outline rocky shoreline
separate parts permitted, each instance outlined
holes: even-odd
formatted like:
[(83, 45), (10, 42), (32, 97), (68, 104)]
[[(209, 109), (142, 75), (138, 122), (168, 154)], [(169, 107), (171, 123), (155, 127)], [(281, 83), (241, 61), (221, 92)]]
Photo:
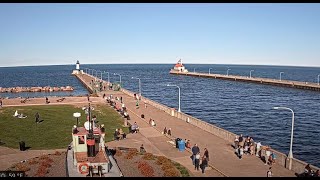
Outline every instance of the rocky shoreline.
[(63, 91), (72, 91), (75, 89), (71, 86), (59, 87), (54, 87), (47, 86), (43, 87), (12, 87), (4, 88), (0, 87), (0, 93), (12, 93), (29, 92), (46, 92)]

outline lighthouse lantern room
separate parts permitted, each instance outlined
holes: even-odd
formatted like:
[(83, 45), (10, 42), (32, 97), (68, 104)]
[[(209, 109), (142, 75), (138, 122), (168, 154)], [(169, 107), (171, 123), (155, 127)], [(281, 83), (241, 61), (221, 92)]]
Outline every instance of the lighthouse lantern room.
[(174, 71), (183, 72), (188, 72), (188, 71), (184, 66), (182, 63), (182, 62), (181, 58), (175, 65), (173, 69)]

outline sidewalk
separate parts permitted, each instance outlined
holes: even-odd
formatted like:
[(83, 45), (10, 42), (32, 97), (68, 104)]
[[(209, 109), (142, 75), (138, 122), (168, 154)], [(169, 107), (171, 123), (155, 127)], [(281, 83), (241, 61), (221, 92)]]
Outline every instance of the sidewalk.
[[(122, 96), (124, 104), (127, 108), (131, 118), (130, 122), (132, 123), (136, 121), (139, 126), (144, 127), (148, 122), (150, 118), (154, 119), (157, 125), (156, 127), (149, 127), (155, 129), (164, 137), (161, 133), (165, 126), (172, 129), (173, 140), (177, 137), (190, 140), (192, 145), (197, 143), (200, 148), (202, 154), (205, 147), (208, 149), (210, 158), (209, 164), (213, 167), (227, 176), (240, 177), (265, 177), (269, 167), (268, 165), (264, 165), (264, 162), (255, 156), (248, 155), (244, 155), (243, 159), (239, 160), (235, 154), (231, 144), (220, 138), (212, 134), (181, 120), (171, 116), (164, 112), (149, 105), (145, 109), (143, 101), (140, 104), (140, 108), (136, 110), (136, 100), (133, 98), (123, 93), (111, 91), (105, 91), (100, 94), (104, 93), (107, 95), (112, 94), (115, 96)], [(274, 178), (275, 177), (295, 177), (294, 172), (276, 164), (274, 164), (272, 168)], [(181, 162), (184, 166), (188, 167), (188, 162), (187, 158), (185, 159), (179, 157), (174, 153), (170, 155), (170, 150), (165, 151), (159, 148), (168, 158)], [(152, 143), (159, 144), (160, 137), (153, 139), (148, 136), (155, 136), (155, 131), (149, 132), (143, 128), (142, 128), (141, 133)], [(145, 119), (140, 118), (141, 113), (145, 115)], [(211, 176), (208, 172), (204, 176)], [(192, 165), (190, 158), (189, 159), (189, 163)]]

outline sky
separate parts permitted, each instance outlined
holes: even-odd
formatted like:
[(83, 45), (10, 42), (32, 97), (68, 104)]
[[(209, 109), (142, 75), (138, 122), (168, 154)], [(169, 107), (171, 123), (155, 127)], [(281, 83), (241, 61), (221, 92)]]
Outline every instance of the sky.
[(312, 66), (320, 67), (320, 3), (283, 3), (233, 3), (132, 3), (77, 3), (25, 3), (0, 3), (0, 67), (17, 66), (75, 64), (78, 59), (82, 64), (174, 64), (181, 58), (185, 64), (227, 64), (268, 65)]

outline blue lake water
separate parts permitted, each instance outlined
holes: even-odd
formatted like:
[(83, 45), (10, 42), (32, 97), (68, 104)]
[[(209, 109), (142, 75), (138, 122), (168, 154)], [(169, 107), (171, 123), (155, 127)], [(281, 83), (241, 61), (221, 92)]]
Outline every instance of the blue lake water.
[[(273, 106), (282, 106), (290, 108), (295, 112), (295, 119), (293, 149), (294, 157), (320, 167), (320, 154), (319, 150), (320, 144), (320, 113), (319, 98), (320, 92), (258, 84), (197, 77), (170, 75), (169, 71), (174, 64), (123, 64), (81, 65), (81, 69), (88, 68), (110, 72), (110, 82), (119, 81), (119, 76), (112, 74), (117, 73), (121, 74), (123, 87), (132, 91), (138, 92), (138, 80), (130, 77), (137, 77), (141, 79), (142, 94), (146, 97), (171, 107), (178, 108), (178, 89), (174, 87), (167, 87), (166, 84), (174, 84), (181, 87), (181, 111), (237, 134), (251, 135), (256, 141), (261, 140), (262, 144), (268, 144), (273, 148), (287, 154), (289, 150), (291, 130), (291, 112), (287, 110), (274, 110)], [(17, 94), (7, 93), (0, 93), (1, 97), (10, 97), (27, 96), (32, 97), (78, 95), (84, 95), (88, 93), (82, 85), (71, 73), (76, 65), (62, 65), (58, 66), (0, 67), (0, 87), (31, 86), (73, 86), (76, 90), (72, 92), (32, 93)], [(320, 68), (316, 67), (259, 66), (241, 65), (222, 65), (184, 64), (189, 71), (204, 72), (208, 73), (210, 67), (212, 73), (226, 74), (229, 67), (229, 74), (249, 76), (250, 70), (254, 70), (251, 76), (279, 79), (279, 73), (283, 72), (282, 79), (312, 82), (317, 82), (317, 77), (320, 72)], [(103, 74), (103, 79), (107, 81), (107, 74)]]

